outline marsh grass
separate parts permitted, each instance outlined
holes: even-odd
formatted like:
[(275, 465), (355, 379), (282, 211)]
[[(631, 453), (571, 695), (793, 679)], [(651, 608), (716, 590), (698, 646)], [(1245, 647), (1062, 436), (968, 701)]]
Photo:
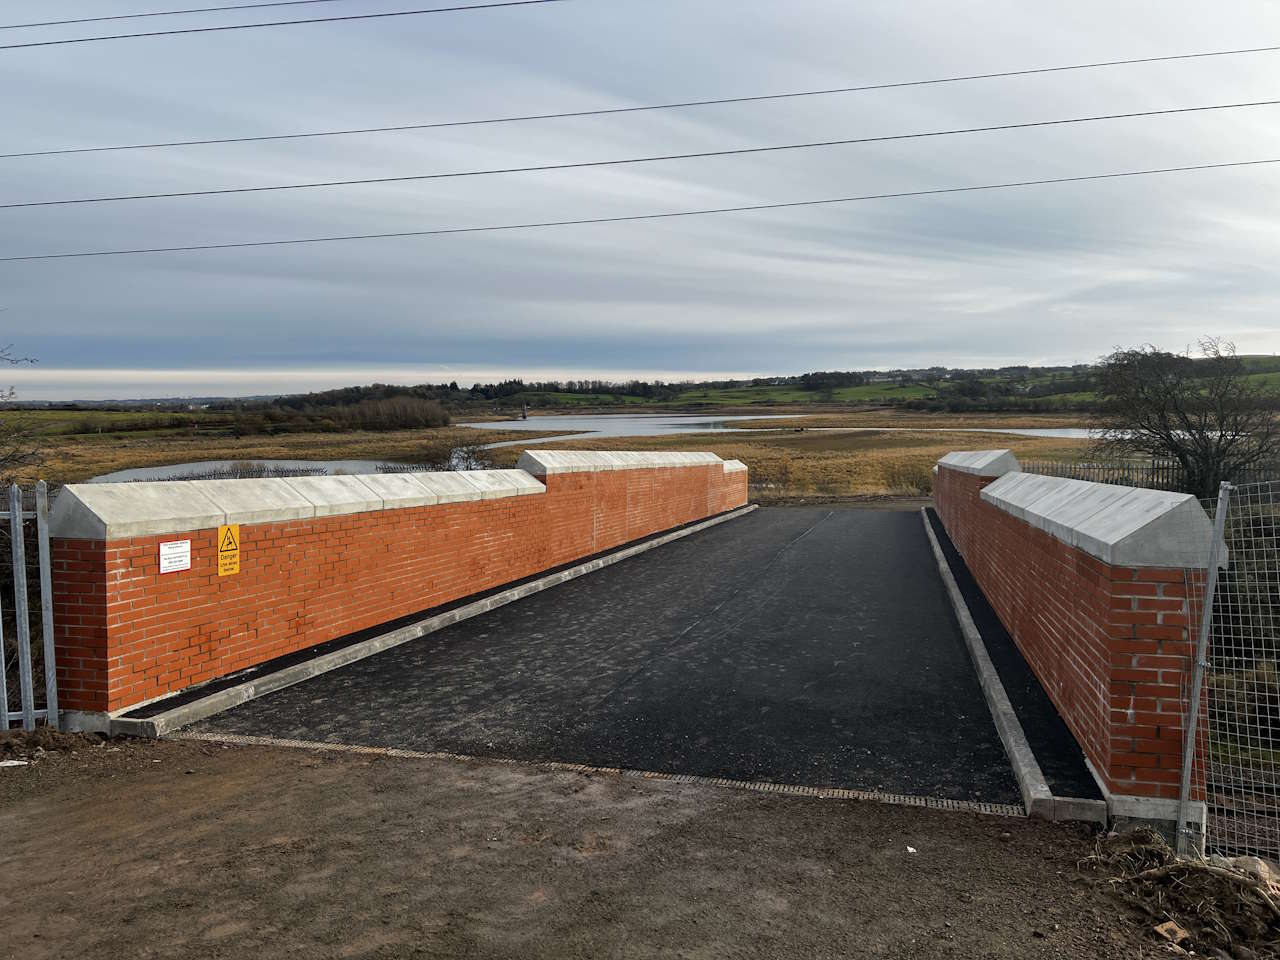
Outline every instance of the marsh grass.
[(20, 478), (24, 483), (42, 477), (52, 482), (76, 482), (124, 469), (211, 460), (260, 461), (277, 459), (330, 460), (356, 459), (419, 463), (429, 460), (441, 450), (501, 441), (552, 435), (563, 431), (484, 431), (461, 427), (394, 431), (298, 434), (237, 437), (226, 435), (152, 434), (84, 435), (49, 437), (44, 448), (45, 461), (41, 469), (28, 469)]
[[(799, 497), (817, 494), (828, 496), (922, 496), (932, 493), (932, 467), (941, 456), (954, 450), (1010, 447), (1017, 455), (1042, 459), (1075, 459), (1085, 454), (1088, 445), (1083, 441), (953, 433), (894, 431), (861, 431), (848, 433), (755, 431), (748, 433), (711, 433), (622, 438), (586, 438), (538, 445), (550, 449), (617, 450), (710, 450), (725, 459), (739, 459), (748, 465), (750, 485), (774, 498)], [(518, 446), (492, 451), (497, 466), (513, 466), (523, 448)]]

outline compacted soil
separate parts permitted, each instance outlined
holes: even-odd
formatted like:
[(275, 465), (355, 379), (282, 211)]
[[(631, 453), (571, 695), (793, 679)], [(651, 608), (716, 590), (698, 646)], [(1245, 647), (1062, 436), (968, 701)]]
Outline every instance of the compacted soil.
[(0, 957), (26, 960), (133, 957), (655, 957), (1134, 958), (1172, 955), (1141, 917), (1083, 862), (1095, 851), (1095, 838), (1083, 827), (867, 802), (825, 800), (485, 761), (435, 760), (196, 741), (97, 743), (84, 738), (38, 751), (27, 766), (0, 768)]

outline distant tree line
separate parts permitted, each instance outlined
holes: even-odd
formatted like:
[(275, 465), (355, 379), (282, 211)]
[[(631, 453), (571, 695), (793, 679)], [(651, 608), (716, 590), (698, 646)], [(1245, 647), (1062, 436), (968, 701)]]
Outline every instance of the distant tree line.
[(448, 393), (449, 387), (374, 384), (299, 395), (282, 397), (272, 401), (218, 404), (213, 408), (230, 413), (230, 428), (236, 436), (298, 432), (342, 432), (354, 430), (372, 431), (433, 428), (450, 425), (451, 418), (439, 397)]

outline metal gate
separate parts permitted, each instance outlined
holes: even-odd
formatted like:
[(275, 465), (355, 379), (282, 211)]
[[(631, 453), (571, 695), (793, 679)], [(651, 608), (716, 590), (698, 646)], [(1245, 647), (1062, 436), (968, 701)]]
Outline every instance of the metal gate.
[[(33, 730), (39, 720), (56, 729), (58, 722), (50, 551), (48, 524), (48, 488), (43, 480), (35, 485), (33, 509), (24, 509), (24, 493), (16, 483), (9, 487), (9, 510), (0, 512), (0, 520), (9, 520), (12, 564), (11, 571), (13, 606), (4, 610), (3, 593), (0, 589), (0, 688), (0, 731), (8, 730), (14, 722), (20, 722), (24, 730)], [(32, 610), (29, 601), (29, 579), (33, 571), (38, 581), (40, 646), (33, 649), (32, 632)], [(35, 522), (36, 556), (29, 556), (26, 544), (26, 526), (31, 520)], [(17, 690), (10, 690), (10, 676), (16, 671)], [(43, 691), (43, 705), (37, 705), (40, 687)]]

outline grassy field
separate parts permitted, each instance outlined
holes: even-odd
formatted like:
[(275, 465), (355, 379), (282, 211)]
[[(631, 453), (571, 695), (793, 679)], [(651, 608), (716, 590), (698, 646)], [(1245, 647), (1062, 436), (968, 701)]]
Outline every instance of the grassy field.
[(1080, 414), (1062, 413), (936, 413), (890, 409), (869, 409), (844, 412), (805, 413), (789, 410), (770, 412), (778, 414), (796, 412), (795, 418), (748, 420), (738, 422), (735, 426), (749, 429), (772, 430), (783, 428), (803, 428), (807, 430), (835, 427), (937, 430), (958, 429), (1043, 428), (1082, 428), (1088, 426), (1088, 419)]
[(15, 409), (5, 416), (23, 424), (30, 432), (45, 436), (101, 435), (141, 431), (151, 433), (197, 429), (218, 429), (230, 424), (230, 414), (201, 411), (174, 413), (145, 410), (57, 410)]
[(934, 395), (935, 390), (922, 384), (899, 385), (895, 383), (874, 383), (834, 389), (830, 394), (788, 386), (767, 386), (696, 390), (680, 393), (679, 405), (699, 406), (809, 404), (820, 402), (839, 402), (843, 403), (874, 402), (924, 398)]

